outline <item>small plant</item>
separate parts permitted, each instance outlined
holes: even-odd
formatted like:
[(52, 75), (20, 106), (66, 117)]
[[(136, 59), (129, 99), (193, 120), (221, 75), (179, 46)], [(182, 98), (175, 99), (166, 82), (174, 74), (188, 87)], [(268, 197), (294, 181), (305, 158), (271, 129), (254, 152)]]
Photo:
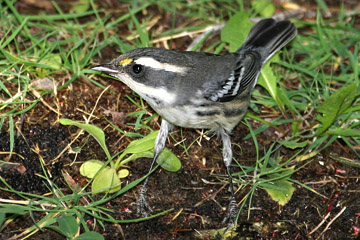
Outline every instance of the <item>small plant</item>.
[[(63, 235), (68, 239), (80, 240), (89, 239), (100, 240), (104, 239), (102, 235), (89, 229), (89, 224), (94, 226), (98, 224), (105, 231), (105, 222), (114, 223), (126, 223), (154, 218), (167, 213), (173, 209), (171, 209), (158, 213), (146, 218), (132, 219), (128, 220), (118, 219), (114, 219), (111, 215), (115, 213), (114, 209), (104, 207), (104, 204), (121, 195), (141, 182), (144, 178), (137, 179), (127, 185), (115, 193), (104, 197), (96, 201), (90, 196), (92, 192), (85, 192), (84, 189), (78, 190), (71, 180), (71, 177), (64, 173), (64, 178), (68, 185), (68, 189), (72, 191), (70, 194), (63, 192), (49, 176), (43, 161), (40, 161), (43, 172), (40, 176), (51, 193), (41, 195), (32, 193), (20, 192), (14, 189), (0, 175), (0, 191), (18, 196), (22, 200), (8, 199), (0, 199), (0, 229), (2, 230), (16, 219), (26, 215), (31, 219), (32, 224), (19, 233), (12, 237), (12, 239), (25, 239), (44, 229), (51, 229)], [(90, 132), (97, 134), (97, 136), (100, 140), (102, 134), (90, 130)], [(107, 168), (103, 163), (100, 171)], [(93, 219), (93, 221), (87, 221), (85, 216)], [(104, 191), (108, 191), (113, 186), (108, 186)], [(104, 184), (100, 187), (106, 188)], [(106, 174), (104, 176), (106, 180)]]
[[(95, 194), (106, 192), (113, 193), (119, 191), (121, 188), (121, 183), (120, 179), (128, 176), (129, 172), (128, 170), (123, 168), (125, 164), (133, 160), (144, 157), (152, 158), (154, 154), (153, 148), (158, 131), (154, 131), (145, 137), (144, 138), (132, 141), (125, 150), (121, 153), (119, 157), (114, 161), (115, 156), (111, 156), (105, 142), (105, 134), (101, 129), (93, 125), (80, 123), (69, 119), (60, 119), (60, 123), (64, 125), (73, 125), (83, 129), (96, 139), (105, 153), (108, 160), (105, 162), (100, 160), (94, 159), (89, 160), (83, 163), (80, 169), (80, 174), (93, 180), (92, 183), (92, 193)], [(165, 149), (159, 157), (157, 161), (160, 165), (160, 166), (169, 171), (176, 172), (182, 167), (180, 161), (170, 150)], [(130, 155), (126, 158), (124, 157)]]
[(102, 235), (96, 232), (92, 231), (86, 232), (77, 236), (79, 229), (79, 224), (73, 215), (64, 214), (57, 218), (56, 219), (56, 225), (54, 224), (47, 227), (51, 229), (66, 237), (67, 239), (76, 240), (85, 240), (89, 239), (96, 240), (103, 240), (104, 238)]
[[(317, 108), (317, 112), (321, 113), (321, 115), (318, 115), (316, 119), (321, 123), (321, 125), (316, 133), (317, 136), (326, 135), (353, 136), (360, 136), (360, 131), (355, 129), (351, 126), (346, 126), (345, 122), (351, 114), (353, 112), (358, 110), (360, 106), (352, 106), (355, 99), (359, 96), (358, 89), (358, 83), (353, 83), (343, 87), (335, 92), (320, 105)], [(336, 124), (336, 120), (339, 118), (338, 123), (340, 124)], [(343, 129), (343, 124), (345, 126)], [(339, 117), (342, 116), (342, 118)]]
[[(1, 199), (0, 206), (0, 229), (2, 229), (19, 217), (26, 215), (30, 217), (33, 222), (32, 226), (28, 227), (20, 233), (12, 237), (12, 239), (25, 239), (31, 236), (45, 228), (51, 229), (66, 237), (66, 239), (77, 240), (83, 240), (88, 239), (101, 240), (105, 239), (102, 235), (94, 231), (90, 231), (84, 219), (84, 215), (90, 210), (94, 218), (98, 218), (100, 214), (105, 214), (104, 210), (98, 207), (103, 202), (91, 202), (88, 206), (72, 205), (79, 202), (81, 198), (85, 198), (89, 193), (77, 193), (66, 195), (60, 189), (48, 176), (44, 165), (42, 165), (44, 173), (41, 177), (45, 180), (44, 182), (51, 191), (57, 197), (48, 194), (44, 195), (33, 194), (24, 192), (19, 192), (14, 189), (0, 176), (0, 181), (5, 187), (0, 187), (0, 191), (8, 192), (17, 195), (25, 200)], [(39, 218), (34, 216), (35, 212), (40, 213), (46, 213)], [(102, 218), (98, 221), (113, 221), (113, 219)], [(84, 232), (80, 234), (81, 227)]]
[[(238, 163), (239, 168), (242, 170), (237, 173), (233, 173), (234, 177), (239, 177), (239, 182), (243, 188), (250, 186), (250, 191), (246, 194), (245, 199), (241, 205), (241, 210), (248, 200), (251, 205), (252, 196), (257, 188), (263, 188), (270, 196), (270, 197), (280, 205), (284, 206), (291, 198), (295, 189), (292, 185), (294, 181), (290, 178), (294, 172), (299, 170), (299, 168), (295, 170), (293, 166), (288, 166), (291, 161), (301, 152), (301, 150), (291, 158), (283, 162), (281, 156), (275, 159), (271, 157), (281, 146), (282, 144), (273, 143), (263, 157), (257, 160), (255, 166), (242, 166)], [(258, 143), (253, 131), (247, 121), (246, 121), (253, 139), (255, 148), (257, 149), (257, 155), (259, 155)]]

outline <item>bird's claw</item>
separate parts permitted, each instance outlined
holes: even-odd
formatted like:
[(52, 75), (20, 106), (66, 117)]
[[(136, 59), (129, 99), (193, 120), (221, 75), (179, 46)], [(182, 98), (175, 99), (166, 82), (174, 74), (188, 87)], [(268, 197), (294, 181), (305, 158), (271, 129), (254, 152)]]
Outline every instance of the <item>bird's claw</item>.
[(236, 223), (236, 219), (238, 211), (238, 208), (237, 203), (235, 197), (232, 196), (230, 199), (230, 200), (227, 212), (222, 222), (222, 224), (228, 223), (227, 224), (227, 228), (231, 228)]

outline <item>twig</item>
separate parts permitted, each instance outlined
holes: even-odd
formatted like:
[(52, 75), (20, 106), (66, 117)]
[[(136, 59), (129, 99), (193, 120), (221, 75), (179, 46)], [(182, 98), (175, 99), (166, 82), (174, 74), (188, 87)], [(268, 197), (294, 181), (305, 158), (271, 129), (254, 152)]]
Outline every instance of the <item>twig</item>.
[(325, 232), (326, 232), (332, 223), (345, 211), (347, 207), (345, 207), (347, 206), (343, 207), (337, 215), (332, 219), (331, 220), (326, 226), (325, 228), (317, 238), (318, 240), (324, 233)]
[(212, 194), (211, 194), (204, 198), (200, 201), (195, 204), (194, 207), (200, 206), (202, 203), (210, 199), (214, 199), (217, 194), (222, 191), (223, 188), (227, 185), (228, 185), (227, 183), (225, 184), (223, 184), (217, 191)]
[[(328, 229), (333, 222), (345, 211), (347, 207), (345, 207), (347, 206), (343, 207), (337, 215), (332, 219), (331, 219), (324, 229), (316, 239), (316, 240), (321, 238), (320, 237), (328, 230)], [(328, 213), (322, 221), (307, 235), (311, 235), (321, 227), (326, 221), (330, 216), (330, 213)]]
[(330, 215), (330, 213), (328, 213), (325, 217), (309, 234), (310, 236), (312, 234), (320, 228), (326, 221), (329, 217)]
[(208, 26), (208, 27), (204, 29), (204, 32), (195, 38), (191, 44), (187, 47), (186, 51), (190, 51), (201, 41), (209, 34), (214, 35), (218, 34), (223, 28), (224, 28), (225, 24), (218, 24), (220, 25), (216, 25)]
[[(28, 205), (30, 204), (30, 200), (20, 200), (6, 199), (0, 198), (0, 202), (5, 203), (15, 204), (24, 205)], [(54, 208), (58, 206), (55, 204), (46, 203), (42, 203), (39, 201), (31, 201), (32, 205), (40, 205), (48, 207), (51, 207)]]

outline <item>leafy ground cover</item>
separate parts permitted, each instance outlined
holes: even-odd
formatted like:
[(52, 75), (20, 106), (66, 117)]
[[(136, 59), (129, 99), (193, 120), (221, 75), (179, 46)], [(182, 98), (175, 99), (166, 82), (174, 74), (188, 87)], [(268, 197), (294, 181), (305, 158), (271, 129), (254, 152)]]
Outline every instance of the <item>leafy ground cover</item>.
[[(105, 1), (15, 1), (5, 0), (0, 3), (0, 128), (0, 233), (1, 239), (195, 239), (247, 238), (280, 239), (358, 239), (360, 223), (359, 150), (360, 143), (359, 116), (359, 55), (360, 29), (359, 10), (356, 2), (318, 1), (315, 6), (309, 1), (293, 3), (214, 1)], [(167, 155), (150, 177), (149, 201), (156, 211), (154, 215), (144, 218), (136, 214), (136, 196), (151, 161), (153, 140), (159, 125), (159, 116), (144, 102), (123, 84), (91, 70), (91, 66), (106, 62), (134, 48), (150, 46), (179, 49), (199, 50), (221, 54), (236, 49), (246, 36), (246, 31), (251, 25), (249, 18), (279, 16), (284, 12), (289, 13), (299, 30), (299, 35), (265, 67), (258, 85), (254, 91), (248, 114), (233, 133), (234, 162), (233, 171), (237, 188), (236, 195), (240, 209), (237, 226), (225, 233), (222, 223), (229, 197), (227, 179), (221, 157), (221, 143), (215, 138), (211, 138), (203, 131), (176, 128), (169, 139)], [(223, 30), (208, 33), (209, 26)]]

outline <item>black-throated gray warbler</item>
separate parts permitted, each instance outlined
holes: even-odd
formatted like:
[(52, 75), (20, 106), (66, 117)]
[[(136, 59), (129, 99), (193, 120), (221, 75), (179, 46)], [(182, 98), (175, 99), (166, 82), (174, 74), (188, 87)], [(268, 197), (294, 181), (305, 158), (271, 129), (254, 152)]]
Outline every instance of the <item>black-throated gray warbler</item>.
[[(263, 65), (268, 59), (296, 36), (297, 32), (296, 27), (289, 21), (276, 22), (272, 19), (265, 19), (258, 22), (251, 30), (244, 44), (236, 52), (222, 55), (199, 52), (176, 51), (157, 48), (146, 48), (136, 49), (120, 56), (109, 64), (99, 65), (92, 69), (110, 74), (124, 83), (141, 96), (162, 118), (160, 130), (155, 142), (155, 155), (150, 168), (150, 172), (158, 156), (164, 148), (168, 133), (174, 125), (187, 128), (200, 128), (209, 129), (220, 136), (223, 142), (223, 157), (229, 178), (231, 194), (227, 215), (224, 220), (232, 224), (236, 218), (237, 210), (237, 204), (235, 199), (230, 166), (232, 159), (232, 152), (230, 134), (234, 127), (240, 122), (247, 110), (251, 96), (251, 92), (255, 85)], [(147, 216), (146, 209), (152, 211), (146, 199), (148, 177), (141, 188), (137, 205), (137, 212)]]

